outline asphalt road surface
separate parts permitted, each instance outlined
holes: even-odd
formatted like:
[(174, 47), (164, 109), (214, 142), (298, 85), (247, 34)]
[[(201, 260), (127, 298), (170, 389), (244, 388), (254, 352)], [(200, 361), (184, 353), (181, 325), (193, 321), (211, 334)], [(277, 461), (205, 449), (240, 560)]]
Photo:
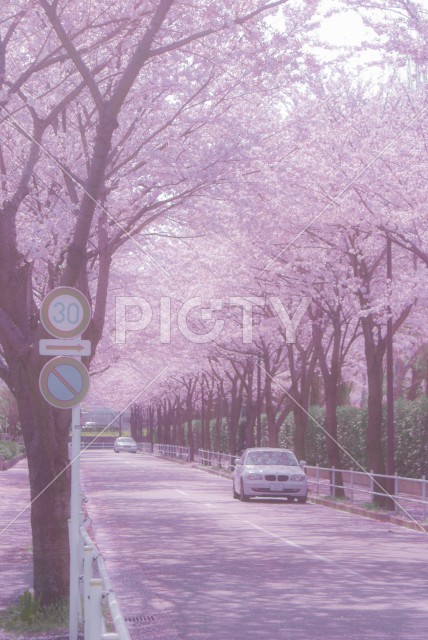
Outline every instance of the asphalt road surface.
[(198, 469), (142, 454), (90, 451), (82, 456), (82, 484), (89, 499), (88, 508), (93, 521), (97, 543), (106, 559), (109, 574), (134, 640), (370, 640), (426, 640), (428, 636), (428, 535), (308, 503), (303, 505), (277, 500), (258, 500), (242, 503), (232, 498), (231, 481)]

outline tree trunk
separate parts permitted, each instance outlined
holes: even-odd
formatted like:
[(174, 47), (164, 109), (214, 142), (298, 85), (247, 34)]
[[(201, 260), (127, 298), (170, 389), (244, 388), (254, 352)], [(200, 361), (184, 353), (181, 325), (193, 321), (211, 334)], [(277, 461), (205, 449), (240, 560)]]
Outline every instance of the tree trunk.
[(293, 404), (293, 409), (294, 423), (295, 427), (294, 434), (293, 445), (295, 454), (299, 461), (300, 460), (305, 459), (305, 446), (306, 432), (308, 423), (308, 419), (306, 414), (297, 406)]
[(257, 416), (257, 406), (254, 401), (253, 392), (254, 364), (251, 360), (247, 365), (247, 380), (245, 385), (246, 399), (246, 408), (245, 415), (246, 413), (245, 438), (245, 448), (251, 448), (255, 446), (255, 427)]
[[(328, 463), (329, 467), (333, 467), (336, 469), (341, 469), (341, 462), (340, 449), (337, 443), (338, 436), (337, 407), (337, 400), (338, 388), (337, 381), (333, 379), (325, 382), (325, 406), (326, 410), (325, 427), (329, 435), (326, 438), (326, 447)], [(344, 497), (345, 493), (343, 487), (343, 476), (341, 471), (336, 471), (334, 485), (336, 486), (331, 485), (331, 494), (337, 497)]]
[(383, 391), (382, 387), (383, 383), (383, 363), (384, 347), (382, 342), (377, 346), (366, 343), (365, 348), (367, 367), (367, 374), (368, 396), (367, 400), (368, 410), (367, 426), (366, 449), (370, 469), (376, 473), (385, 474), (385, 467), (382, 449), (381, 437), (382, 421), (383, 413), (382, 409)]
[(206, 410), (205, 397), (204, 384), (202, 381), (201, 386), (201, 419), (200, 436), (201, 448), (204, 449), (209, 448), (206, 445)]
[(211, 435), (210, 424), (212, 415), (213, 399), (213, 391), (214, 390), (210, 389), (208, 395), (206, 410), (205, 421), (206, 425), (205, 438), (205, 445), (207, 450), (211, 450)]
[[(367, 319), (362, 320), (365, 339), (365, 351), (367, 370), (367, 376), (368, 396), (367, 401), (368, 411), (366, 441), (366, 448), (369, 470), (380, 475), (375, 475), (375, 492), (388, 491), (387, 480), (382, 477), (385, 473), (385, 465), (382, 448), (383, 388), (383, 361), (385, 350), (385, 340), (381, 339), (375, 344), (371, 327)], [(391, 507), (389, 496), (374, 495), (373, 502), (382, 507)]]
[(149, 441), (151, 445), (151, 451), (153, 451), (154, 437), (154, 409), (152, 405), (150, 405), (148, 409), (149, 430)]
[(160, 445), (164, 443), (163, 434), (163, 420), (162, 409), (160, 405), (157, 408), (157, 441)]
[[(331, 346), (330, 364), (328, 360), (328, 356), (323, 344), (323, 334), (320, 323), (313, 323), (312, 330), (315, 348), (324, 384), (325, 402), (325, 408), (326, 412), (325, 419), (326, 438), (325, 439), (328, 463), (329, 467), (341, 470), (341, 463), (340, 448), (338, 444), (338, 434), (337, 411), (339, 391), (341, 379), (342, 359), (343, 355), (341, 351), (342, 325), (339, 307), (331, 318), (333, 325), (333, 338)], [(341, 472), (336, 472), (334, 476), (334, 482), (331, 482), (331, 494), (336, 497), (345, 497), (343, 486), (343, 476)]]
[(34, 588), (36, 597), (41, 597), (41, 605), (45, 606), (67, 597), (69, 593), (69, 554), (68, 521), (70, 514), (70, 471), (64, 471), (68, 464), (68, 437), (71, 420), (71, 411), (58, 410), (49, 406), (41, 396), (38, 384), (38, 372), (28, 374), (21, 367), (19, 372), (21, 384), (17, 399), (28, 462), (31, 492), (31, 519), (33, 548)]
[(217, 392), (217, 406), (215, 426), (214, 439), (214, 451), (221, 451), (222, 424), (223, 420), (223, 408), (224, 400), (222, 388), (218, 387)]
[(188, 391), (186, 402), (186, 406), (187, 432), (187, 436), (189, 451), (189, 460), (192, 461), (194, 460), (195, 448), (195, 441), (192, 421), (193, 419), (193, 392)]
[(246, 435), (246, 444), (247, 448), (255, 447), (255, 428), (257, 417), (257, 407), (255, 404), (252, 404), (248, 407), (247, 405)]
[(278, 433), (277, 424), (275, 418), (275, 409), (273, 401), (272, 387), (271, 378), (269, 375), (266, 375), (264, 388), (266, 408), (266, 413), (268, 432), (268, 447), (278, 447)]

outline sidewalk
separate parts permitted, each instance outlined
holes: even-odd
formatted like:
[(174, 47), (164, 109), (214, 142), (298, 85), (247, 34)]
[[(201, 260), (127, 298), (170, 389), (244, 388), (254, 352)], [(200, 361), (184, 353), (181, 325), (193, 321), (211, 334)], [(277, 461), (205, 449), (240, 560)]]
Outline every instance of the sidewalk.
[(33, 575), (32, 570), (32, 546), (30, 522), (30, 510), (25, 511), (18, 520), (11, 525), (7, 530), (3, 531), (16, 516), (29, 504), (30, 496), (27, 460), (22, 460), (13, 467), (6, 471), (0, 472), (0, 533), (0, 574), (1, 578), (0, 601), (0, 609), (4, 609), (17, 601), (19, 595), (32, 586)]

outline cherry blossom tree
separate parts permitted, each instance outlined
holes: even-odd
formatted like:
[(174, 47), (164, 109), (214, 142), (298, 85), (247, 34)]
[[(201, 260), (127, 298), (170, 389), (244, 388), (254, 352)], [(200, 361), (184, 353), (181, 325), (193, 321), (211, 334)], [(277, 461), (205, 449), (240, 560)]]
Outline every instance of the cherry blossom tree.
[[(299, 8), (283, 0), (264, 2), (247, 0), (235, 8), (225, 2), (192, 4), (184, 1), (124, 2), (117, 6), (102, 0), (89, 4), (76, 0), (20, 0), (7, 7), (2, 19), (0, 38), (0, 102), (3, 127), (0, 160), (3, 199), (0, 220), (0, 331), (1, 353), (0, 375), (16, 396), (29, 462), (31, 493), (35, 591), (45, 605), (67, 594), (69, 482), (66, 466), (70, 414), (47, 406), (38, 391), (38, 376), (43, 363), (37, 352), (37, 342), (43, 335), (38, 316), (39, 301), (54, 285), (78, 286), (91, 300), (94, 314), (86, 335), (95, 349), (102, 336), (113, 256), (131, 239), (138, 243), (142, 231), (164, 220), (164, 233), (174, 233), (173, 212), (186, 210), (188, 216), (201, 216), (203, 198), (226, 198), (233, 182), (252, 142), (251, 127), (244, 123), (248, 104), (262, 104), (278, 87), (304, 74), (302, 44), (317, 2)], [(268, 25), (264, 17), (282, 11), (283, 24), (294, 26), (281, 32)]]

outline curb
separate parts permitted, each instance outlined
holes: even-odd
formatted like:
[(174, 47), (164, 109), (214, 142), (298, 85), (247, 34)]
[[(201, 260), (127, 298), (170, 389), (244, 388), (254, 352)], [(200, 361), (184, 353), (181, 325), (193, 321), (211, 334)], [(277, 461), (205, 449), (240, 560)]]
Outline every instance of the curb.
[(428, 533), (428, 525), (407, 520), (399, 516), (393, 514), (378, 512), (376, 512), (353, 505), (334, 502), (328, 499), (310, 495), (309, 500), (313, 503), (349, 513), (400, 526), (422, 533), (423, 532)]

